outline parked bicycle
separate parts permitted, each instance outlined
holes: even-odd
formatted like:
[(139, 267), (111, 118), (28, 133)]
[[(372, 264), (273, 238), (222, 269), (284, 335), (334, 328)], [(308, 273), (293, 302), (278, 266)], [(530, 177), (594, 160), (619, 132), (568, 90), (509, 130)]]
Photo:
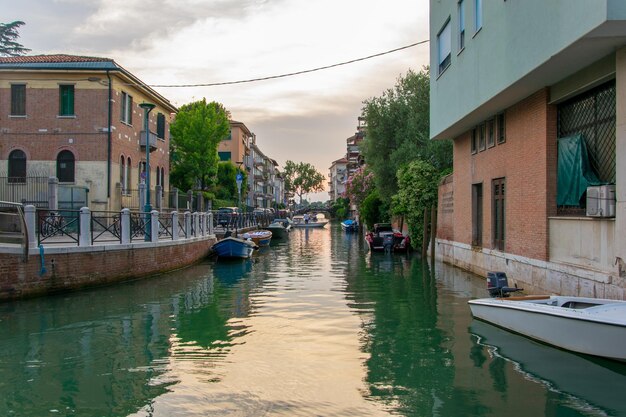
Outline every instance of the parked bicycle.
[(65, 221), (63, 216), (58, 212), (54, 211), (50, 211), (47, 216), (41, 218), (40, 228), (40, 232), (41, 236), (45, 238), (64, 234), (63, 229), (65, 225)]

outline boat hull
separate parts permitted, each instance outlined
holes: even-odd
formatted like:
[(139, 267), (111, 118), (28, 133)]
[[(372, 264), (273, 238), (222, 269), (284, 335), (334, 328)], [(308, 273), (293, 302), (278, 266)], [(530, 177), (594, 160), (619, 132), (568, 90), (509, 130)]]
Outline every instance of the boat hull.
[(266, 229), (272, 232), (272, 238), (279, 239), (283, 239), (287, 238), (288, 234), (288, 232), (286, 228), (281, 225), (277, 226), (274, 227), (270, 225), (270, 226), (266, 227)]
[(252, 254), (257, 246), (254, 242), (231, 237), (229, 237), (221, 240), (214, 244), (212, 249), (216, 253), (218, 257), (225, 258), (248, 258), (252, 256)]
[[(528, 337), (567, 350), (626, 362), (626, 303), (609, 300), (601, 300), (603, 304), (589, 308), (578, 309), (553, 306), (543, 301), (534, 303), (532, 299), (523, 300), (491, 299), (469, 300), (471, 312), (474, 317)], [(595, 299), (569, 297), (569, 299), (581, 302), (599, 302)], [(557, 297), (544, 297), (550, 300)]]
[(304, 223), (294, 223), (293, 227), (302, 228), (323, 228), (328, 223), (326, 222), (310, 222), (306, 223), (302, 222)]
[(270, 243), (273, 236), (272, 232), (268, 230), (264, 230), (260, 231), (257, 231), (248, 233), (249, 237), (251, 238), (253, 242), (259, 246), (269, 246)]

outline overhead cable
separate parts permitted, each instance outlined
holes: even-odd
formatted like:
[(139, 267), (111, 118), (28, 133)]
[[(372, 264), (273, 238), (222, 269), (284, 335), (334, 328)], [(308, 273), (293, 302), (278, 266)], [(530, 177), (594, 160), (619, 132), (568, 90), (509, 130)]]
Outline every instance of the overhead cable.
[(360, 58), (334, 64), (311, 69), (288, 73), (278, 75), (254, 78), (242, 80), (222, 82), (210, 83), (184, 84), (150, 84), (149, 87), (170, 88), (206, 87), (238, 84), (255, 82), (288, 77), (314, 72), (354, 63), (370, 59), (410, 48), (429, 42), (429, 40), (424, 40), (412, 44), (375, 54)]

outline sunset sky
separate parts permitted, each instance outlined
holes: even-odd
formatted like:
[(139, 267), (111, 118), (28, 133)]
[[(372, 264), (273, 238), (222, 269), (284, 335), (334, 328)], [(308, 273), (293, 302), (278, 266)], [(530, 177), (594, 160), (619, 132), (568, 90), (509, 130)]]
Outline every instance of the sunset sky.
[[(217, 83), (277, 75), (311, 69), (369, 56), (428, 39), (428, 0), (164, 0), (143, 1), (135, 0), (0, 0), (3, 5), (2, 23), (21, 20), (27, 24), (20, 28), (20, 42), (35, 54), (63, 53), (111, 58), (149, 85)], [(419, 70), (428, 63), (429, 43), (368, 60), (317, 72), (279, 79), (226, 86), (175, 88), (154, 87), (177, 106), (203, 97), (224, 104), (235, 120), (245, 123), (257, 136), (257, 143), (266, 155), (277, 160), (282, 167), (286, 160), (310, 162), (326, 176), (331, 162), (345, 155), (345, 139), (354, 134), (363, 101), (393, 87), (397, 78), (409, 69)], [(327, 194), (309, 195), (309, 200), (326, 200)]]

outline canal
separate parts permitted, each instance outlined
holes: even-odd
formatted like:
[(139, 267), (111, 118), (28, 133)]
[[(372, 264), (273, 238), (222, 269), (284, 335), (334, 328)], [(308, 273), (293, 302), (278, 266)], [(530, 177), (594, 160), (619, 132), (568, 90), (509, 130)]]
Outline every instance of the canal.
[(361, 238), (343, 233), (336, 223), (319, 230), (295, 230), (286, 242), (274, 242), (247, 262), (204, 262), (187, 269), (141, 281), (59, 296), (0, 304), (0, 416), (462, 416), (626, 416), (626, 365), (582, 356), (544, 346), (472, 319), (466, 300), (486, 296), (483, 279), (440, 263), (432, 270), (413, 257), (367, 253)]

